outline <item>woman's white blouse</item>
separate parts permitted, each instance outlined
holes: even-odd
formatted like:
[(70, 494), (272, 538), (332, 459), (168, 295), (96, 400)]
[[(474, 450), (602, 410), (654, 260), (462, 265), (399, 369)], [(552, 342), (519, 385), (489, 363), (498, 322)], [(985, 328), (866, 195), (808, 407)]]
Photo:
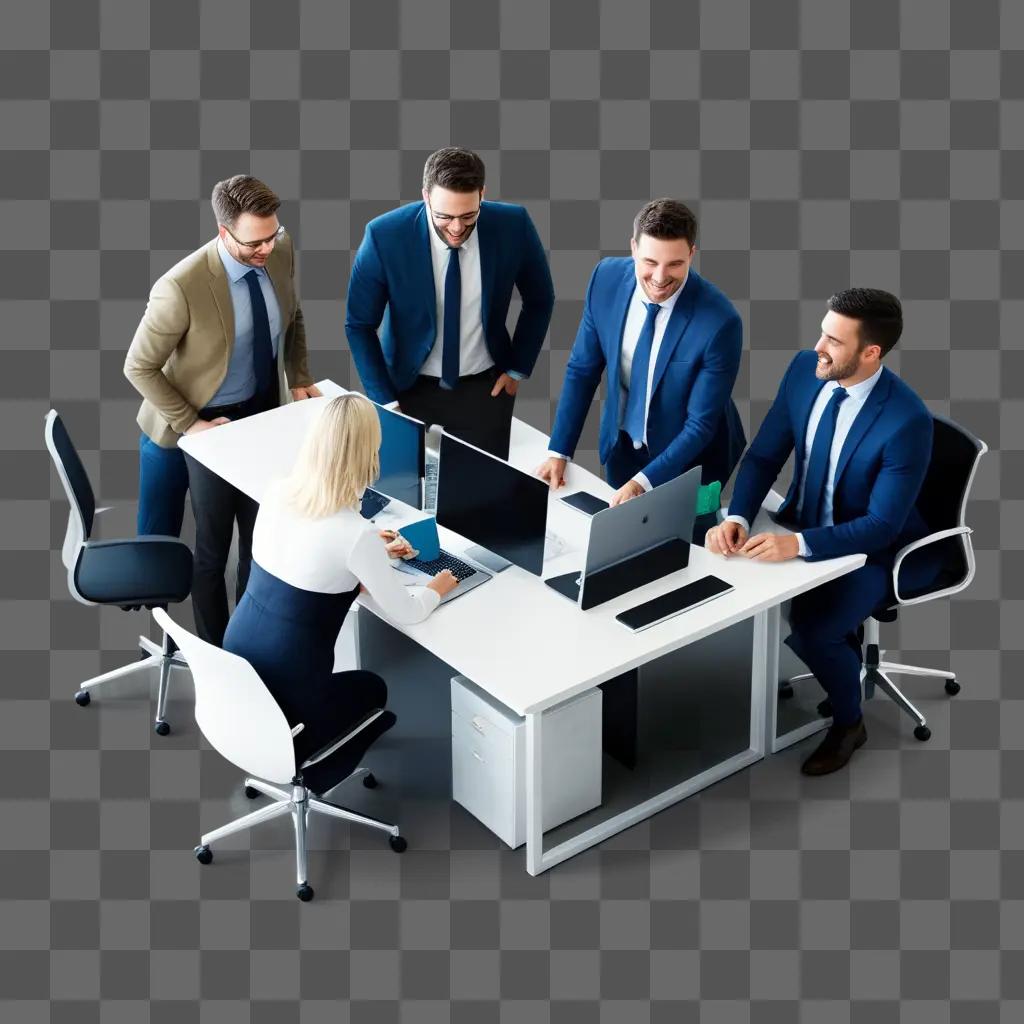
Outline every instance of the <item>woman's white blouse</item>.
[(261, 503), (254, 527), (252, 557), (261, 567), (287, 584), (303, 590), (331, 594), (350, 591), (360, 582), (384, 613), (399, 624), (413, 624), (424, 620), (441, 600), (437, 593), (425, 587), (408, 587), (402, 584), (403, 577), (391, 568), (391, 561), (375, 526), (362, 518), (358, 511), (346, 509), (328, 517), (313, 519), (300, 514), (286, 499), (283, 480), (269, 486)]

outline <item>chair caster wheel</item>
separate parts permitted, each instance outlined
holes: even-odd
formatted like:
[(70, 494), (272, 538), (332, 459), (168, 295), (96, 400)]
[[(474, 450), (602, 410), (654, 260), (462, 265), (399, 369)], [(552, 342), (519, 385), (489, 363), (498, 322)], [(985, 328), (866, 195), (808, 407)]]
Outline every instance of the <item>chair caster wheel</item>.
[(194, 852), (197, 860), (200, 864), (207, 865), (211, 863), (213, 859), (212, 851), (208, 845), (202, 845), (196, 847)]
[(367, 773), (363, 779), (363, 786), (371, 790), (377, 788), (379, 784), (378, 781), (372, 773)]
[(81, 707), (85, 707), (89, 705), (91, 698), (90, 693), (85, 690), (80, 690), (75, 693), (74, 698), (77, 705)]
[(263, 794), (257, 789), (250, 786), (244, 786), (244, 793), (247, 798), (251, 800), (256, 798)]
[(154, 728), (155, 733), (160, 736), (167, 736), (170, 732), (170, 726), (166, 721), (160, 720), (155, 723)]
[(314, 895), (314, 890), (309, 884), (304, 884), (297, 887), (296, 894), (299, 900), (303, 902), (308, 902), (312, 900)]
[(407, 842), (403, 836), (390, 836), (388, 841), (391, 848), (395, 853), (403, 853), (407, 848)]
[(923, 742), (929, 740), (931, 736), (931, 729), (925, 725), (920, 725), (914, 728), (914, 735), (916, 739)]
[(783, 682), (779, 684), (777, 694), (779, 699), (784, 700), (791, 699), (794, 695), (794, 690), (792, 684), (788, 682)]
[(961, 688), (959, 683), (955, 680), (946, 680), (945, 685), (945, 689), (947, 694), (954, 696), (959, 693)]
[(833, 712), (830, 700), (826, 699), (817, 704), (817, 711), (822, 718), (827, 718), (832, 717)]

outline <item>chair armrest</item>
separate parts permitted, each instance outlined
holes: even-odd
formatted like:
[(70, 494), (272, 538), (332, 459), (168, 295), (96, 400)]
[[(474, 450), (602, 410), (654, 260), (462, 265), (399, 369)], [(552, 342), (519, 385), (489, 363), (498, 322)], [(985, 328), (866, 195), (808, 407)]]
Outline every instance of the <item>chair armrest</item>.
[(378, 709), (361, 722), (356, 728), (340, 739), (330, 744), (302, 763), (300, 769), (310, 767), (325, 759), (349, 742), (384, 713), (384, 709)]
[[(903, 547), (897, 554), (892, 572), (894, 594), (898, 604), (903, 605), (915, 603), (922, 599), (929, 599), (936, 595), (924, 595), (920, 598), (903, 599), (900, 595), (898, 581), (900, 568), (905, 557), (914, 551), (931, 544), (957, 536), (967, 536), (973, 533), (972, 528), (965, 526), (959, 526), (927, 535)], [(972, 568), (964, 585), (973, 575), (973, 561)]]
[(293, 738), (297, 736), (304, 728), (304, 723), (298, 723), (295, 727), (291, 729), (291, 734)]

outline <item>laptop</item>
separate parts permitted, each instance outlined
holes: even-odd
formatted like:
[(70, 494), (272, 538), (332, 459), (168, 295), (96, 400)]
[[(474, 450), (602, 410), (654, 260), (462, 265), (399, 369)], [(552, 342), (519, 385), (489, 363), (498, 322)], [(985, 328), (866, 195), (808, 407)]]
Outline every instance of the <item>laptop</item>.
[(596, 512), (591, 519), (584, 570), (546, 579), (545, 584), (586, 610), (686, 567), (689, 561), (690, 546), (702, 469), (698, 466), (648, 492), (614, 507)]

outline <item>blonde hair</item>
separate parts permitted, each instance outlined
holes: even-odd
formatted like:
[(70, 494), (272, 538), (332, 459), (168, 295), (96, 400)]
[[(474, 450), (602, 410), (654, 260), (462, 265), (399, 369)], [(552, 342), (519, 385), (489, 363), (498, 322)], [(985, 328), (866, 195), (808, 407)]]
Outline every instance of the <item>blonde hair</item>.
[(301, 513), (311, 518), (321, 518), (332, 515), (345, 508), (356, 508), (363, 492), (379, 475), (379, 450), (381, 442), (381, 431), (376, 407), (361, 394), (349, 393), (332, 399), (308, 432), (287, 485), (290, 503)]

